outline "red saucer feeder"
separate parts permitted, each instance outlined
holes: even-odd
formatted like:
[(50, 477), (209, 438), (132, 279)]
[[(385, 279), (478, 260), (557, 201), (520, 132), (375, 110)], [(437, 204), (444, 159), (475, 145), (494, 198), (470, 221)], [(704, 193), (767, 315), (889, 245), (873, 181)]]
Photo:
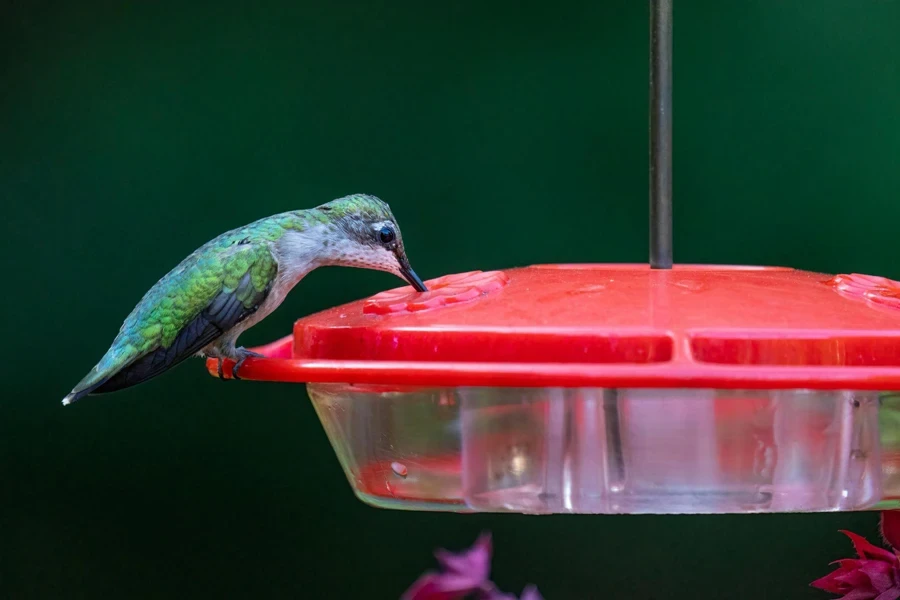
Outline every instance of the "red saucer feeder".
[[(428, 293), (402, 287), (298, 320), (291, 335), (257, 350), (268, 358), (249, 358), (241, 369), (241, 379), (304, 383), (352, 488), (361, 499), (376, 506), (399, 509), (543, 513), (712, 513), (862, 510), (900, 507), (900, 438), (883, 425), (899, 421), (900, 405), (883, 392), (900, 389), (900, 282), (864, 275), (833, 276), (776, 267), (671, 265), (671, 1), (651, 1), (651, 265), (582, 264), (548, 265), (450, 275), (427, 281)], [(217, 375), (217, 363), (209, 360), (209, 372)]]
[(900, 389), (900, 305), (891, 301), (900, 283), (861, 275), (832, 276), (781, 268), (693, 265), (658, 271), (643, 265), (540, 265), (503, 271), (462, 273), (429, 281), (427, 294), (405, 286), (304, 318), (295, 323), (293, 335), (258, 350), (271, 358), (246, 360), (242, 379), (304, 383), (351, 484), (362, 499), (378, 506), (423, 509), (540, 512), (768, 512), (879, 509), (898, 498), (897, 462), (889, 459), (900, 447), (882, 443), (878, 417), (895, 409), (879, 400), (879, 391)]

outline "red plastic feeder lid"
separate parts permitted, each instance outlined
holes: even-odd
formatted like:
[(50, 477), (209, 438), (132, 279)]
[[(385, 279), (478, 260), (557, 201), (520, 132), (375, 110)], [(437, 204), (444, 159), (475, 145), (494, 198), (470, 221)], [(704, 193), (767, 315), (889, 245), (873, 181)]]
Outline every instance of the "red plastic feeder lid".
[[(241, 372), (242, 379), (299, 382), (326, 382), (406, 386), (459, 386), (666, 387), (767, 389), (781, 388), (900, 390), (900, 283), (883, 278), (861, 275), (832, 276), (784, 268), (695, 265), (677, 265), (671, 270), (652, 270), (646, 265), (586, 264), (582, 265), (540, 265), (501, 271), (460, 273), (427, 281), (429, 292), (418, 294), (408, 285), (297, 320), (293, 335), (256, 350), (270, 358), (246, 360)], [(216, 363), (210, 359), (208, 369), (215, 375)]]

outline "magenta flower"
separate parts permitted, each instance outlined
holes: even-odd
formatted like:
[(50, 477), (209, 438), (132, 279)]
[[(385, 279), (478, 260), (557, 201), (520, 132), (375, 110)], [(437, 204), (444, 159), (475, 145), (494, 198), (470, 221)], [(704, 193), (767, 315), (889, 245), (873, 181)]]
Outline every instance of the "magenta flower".
[(881, 534), (885, 542), (895, 549), (900, 548), (900, 511), (896, 510), (890, 511), (882, 511), (880, 519), (880, 528)]
[(841, 594), (841, 600), (900, 600), (900, 560), (895, 553), (875, 546), (859, 535), (846, 531), (841, 531), (850, 538), (858, 555), (859, 559), (845, 559), (836, 561), (839, 568), (809, 585), (832, 593)]
[[(435, 554), (442, 572), (426, 572), (403, 595), (402, 600), (459, 600), (471, 596), (479, 600), (517, 600), (514, 595), (502, 593), (489, 578), (492, 547), (490, 534), (486, 533), (481, 535), (470, 550), (455, 554), (439, 549)], [(543, 600), (536, 587), (528, 586), (524, 591), (520, 600)]]

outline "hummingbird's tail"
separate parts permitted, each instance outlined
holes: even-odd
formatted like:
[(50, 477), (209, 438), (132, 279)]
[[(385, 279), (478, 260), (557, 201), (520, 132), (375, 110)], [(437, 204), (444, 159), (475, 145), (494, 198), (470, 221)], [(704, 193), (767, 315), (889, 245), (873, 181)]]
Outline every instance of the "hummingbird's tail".
[(62, 401), (64, 407), (88, 395), (112, 391), (110, 382), (135, 360), (137, 354), (133, 348), (128, 347), (124, 350), (120, 350), (113, 346), (100, 361), (73, 389)]
[(99, 381), (86, 387), (82, 387), (80, 384), (62, 400), (62, 404), (65, 406), (70, 404), (90, 394), (107, 382), (108, 378), (104, 378)]
[[(88, 395), (106, 394), (134, 386), (157, 376), (197, 353), (211, 340), (207, 338), (200, 338), (191, 345), (183, 344), (178, 340), (168, 347), (159, 347), (147, 353), (143, 354), (130, 345), (121, 348), (114, 345), (94, 368), (89, 373), (62, 401), (62, 405), (68, 405)], [(192, 334), (190, 326), (186, 330)]]

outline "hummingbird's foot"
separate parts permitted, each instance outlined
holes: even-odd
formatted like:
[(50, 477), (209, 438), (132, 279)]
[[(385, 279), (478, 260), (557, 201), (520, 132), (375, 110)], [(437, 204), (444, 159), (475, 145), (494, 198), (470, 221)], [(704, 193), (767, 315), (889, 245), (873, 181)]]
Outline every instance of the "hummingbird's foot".
[[(240, 380), (238, 373), (244, 362), (248, 357), (264, 358), (264, 355), (248, 350), (243, 347), (238, 347), (236, 350), (237, 361), (232, 369), (232, 378), (236, 380)], [(221, 362), (220, 367), (221, 369)]]

